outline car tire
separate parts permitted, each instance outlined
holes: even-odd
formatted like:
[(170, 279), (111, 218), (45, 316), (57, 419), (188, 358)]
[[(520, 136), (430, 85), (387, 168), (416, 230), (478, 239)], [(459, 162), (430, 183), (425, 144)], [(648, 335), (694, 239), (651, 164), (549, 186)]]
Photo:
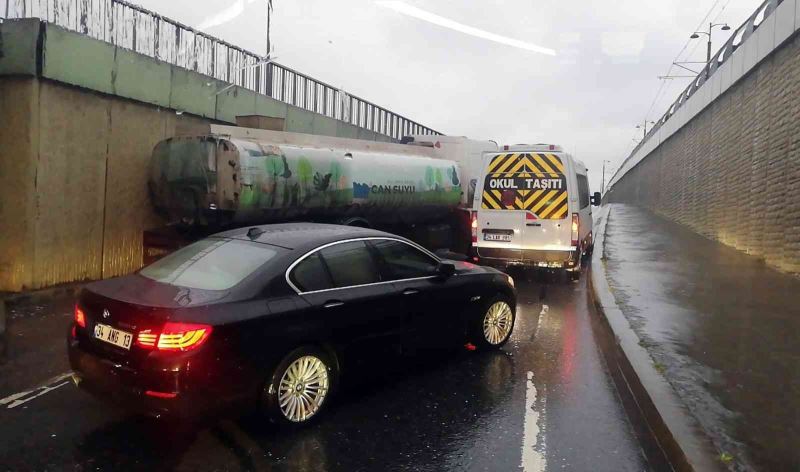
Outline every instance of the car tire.
[(489, 300), (482, 308), (476, 317), (474, 317), (471, 330), (474, 343), (481, 350), (498, 349), (505, 345), (513, 332), (514, 323), (516, 318), (515, 313), (515, 305), (507, 296), (499, 295)]
[(286, 355), (266, 381), (261, 393), (263, 413), (273, 422), (283, 426), (301, 426), (316, 420), (329, 404), (338, 373), (335, 364), (328, 354), (322, 350), (312, 346), (302, 346)]

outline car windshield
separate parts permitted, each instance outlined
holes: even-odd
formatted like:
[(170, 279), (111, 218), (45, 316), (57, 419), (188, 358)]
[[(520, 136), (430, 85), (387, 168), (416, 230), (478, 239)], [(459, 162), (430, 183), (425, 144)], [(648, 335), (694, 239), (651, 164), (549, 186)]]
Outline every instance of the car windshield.
[(159, 282), (182, 287), (210, 290), (226, 290), (236, 285), (277, 254), (277, 248), (262, 244), (236, 240), (218, 239), (205, 239), (189, 245), (159, 260), (140, 271), (141, 275)]

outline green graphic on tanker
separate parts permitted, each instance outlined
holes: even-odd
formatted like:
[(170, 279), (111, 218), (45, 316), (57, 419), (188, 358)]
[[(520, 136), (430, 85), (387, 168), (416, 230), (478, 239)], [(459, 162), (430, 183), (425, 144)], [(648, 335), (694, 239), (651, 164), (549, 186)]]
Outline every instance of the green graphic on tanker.
[(313, 208), (343, 206), (354, 204), (395, 206), (406, 205), (457, 205), (461, 196), (460, 181), (457, 168), (447, 161), (423, 165), (411, 158), (398, 158), (406, 160), (387, 162), (385, 166), (367, 162), (357, 163), (344, 161), (333, 153), (317, 153), (312, 157), (302, 152), (285, 153), (278, 146), (268, 146), (264, 154), (258, 154), (251, 150), (242, 157), (242, 190), (239, 200), (240, 208), (278, 209), (296, 207)]

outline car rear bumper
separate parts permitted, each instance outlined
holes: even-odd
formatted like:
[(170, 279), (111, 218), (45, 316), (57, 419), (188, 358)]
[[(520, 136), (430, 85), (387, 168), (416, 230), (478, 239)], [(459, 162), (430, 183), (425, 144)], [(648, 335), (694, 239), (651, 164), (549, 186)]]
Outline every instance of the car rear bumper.
[(519, 265), (532, 267), (555, 268), (561, 268), (570, 269), (576, 266), (577, 256), (576, 258), (577, 251), (562, 251), (508, 248), (485, 248), (477, 247), (477, 254), (481, 261), (486, 264), (503, 266), (514, 265)]
[(206, 416), (223, 409), (216, 395), (204, 394), (202, 389), (190, 384), (184, 372), (184, 366), (172, 366), (168, 368), (157, 366), (147, 370), (135, 369), (96, 355), (81, 348), (78, 341), (71, 338), (68, 342), (68, 354), (74, 382), (81, 388), (99, 399), (133, 412), (156, 416), (170, 416), (182, 418), (198, 418)]

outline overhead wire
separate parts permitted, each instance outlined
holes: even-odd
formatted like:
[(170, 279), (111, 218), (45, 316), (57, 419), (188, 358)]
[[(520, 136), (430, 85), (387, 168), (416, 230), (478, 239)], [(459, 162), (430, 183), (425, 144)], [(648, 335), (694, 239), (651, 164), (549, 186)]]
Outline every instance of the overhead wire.
[[(667, 82), (670, 79), (662, 78), (661, 83), (646, 113), (645, 114), (643, 122), (645, 123), (650, 119), (650, 115), (661, 97)], [(679, 62), (680, 57), (688, 47), (692, 39), (688, 37), (683, 46), (671, 63), (664, 77), (668, 77), (675, 66), (674, 62)], [(714, 2), (700, 21), (694, 31), (698, 31), (703, 25), (720, 2), (722, 0), (714, 0)], [(731, 0), (726, 0), (725, 4), (715, 18), (716, 20)], [(628, 147), (627, 156), (629, 157), (631, 153), (637, 144)], [(632, 141), (637, 142), (636, 136), (638, 135), (638, 130), (633, 136)], [(697, 46), (695, 43), (695, 50)], [(622, 166), (617, 169), (619, 170)]]
[[(730, 4), (731, 0), (727, 0), (715, 17), (710, 20), (710, 23), (713, 23), (717, 21), (729, 4)], [(691, 58), (694, 52), (695, 52), (702, 42), (698, 41), (694, 43), (694, 46), (684, 58), (683, 62)]]
[[(665, 77), (670, 76), (675, 65), (674, 62), (679, 62), (680, 57), (690, 44), (692, 38), (687, 38), (683, 46), (671, 63)], [(698, 31), (706, 21), (721, 0), (715, 0), (698, 25), (693, 31)], [(647, 113), (645, 115), (645, 120), (649, 119), (650, 115), (656, 104), (660, 93), (663, 89), (663, 86), (668, 79), (662, 79), (662, 86), (648, 109)], [(695, 50), (696, 48), (699, 43), (695, 43)], [(726, 6), (731, 1), (727, 0)], [(719, 16), (718, 12), (717, 18)]]

